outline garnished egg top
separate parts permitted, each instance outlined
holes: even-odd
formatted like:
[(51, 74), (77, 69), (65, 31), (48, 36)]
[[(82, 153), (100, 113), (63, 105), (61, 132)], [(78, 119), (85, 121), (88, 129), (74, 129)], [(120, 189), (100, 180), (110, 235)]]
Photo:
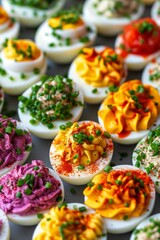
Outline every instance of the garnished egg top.
[(64, 205), (54, 208), (53, 207), (47, 215), (46, 213), (44, 217), (42, 220), (39, 224), (35, 231), (32, 239), (35, 240), (41, 240), (45, 238), (50, 238), (50, 236), (52, 236), (56, 235), (56, 239), (58, 240), (65, 239), (65, 240), (74, 239), (97, 240), (106, 239), (106, 234), (103, 230), (103, 220), (101, 216), (99, 214), (92, 211), (87, 207), (83, 204), (75, 203), (74, 204), (70, 204)]
[(50, 156), (51, 164), (55, 171), (63, 178), (67, 181), (72, 182), (72, 184), (84, 184), (89, 181), (94, 176), (105, 168), (105, 166), (109, 164), (113, 153), (113, 144), (109, 134), (106, 132), (104, 130), (98, 123), (90, 121), (84, 121), (79, 123), (77, 122), (72, 124), (62, 125), (60, 130), (58, 134), (53, 141), (51, 147), (50, 152)]
[(159, 115), (160, 109), (160, 95), (157, 89), (156, 89), (150, 85), (141, 84), (143, 83), (139, 80), (131, 80), (121, 85), (117, 91), (109, 93), (108, 97), (104, 101), (98, 113), (100, 119), (108, 132), (112, 134), (118, 134), (120, 138), (120, 136), (124, 134), (129, 135), (131, 131), (135, 131), (146, 130), (150, 128), (154, 123)]

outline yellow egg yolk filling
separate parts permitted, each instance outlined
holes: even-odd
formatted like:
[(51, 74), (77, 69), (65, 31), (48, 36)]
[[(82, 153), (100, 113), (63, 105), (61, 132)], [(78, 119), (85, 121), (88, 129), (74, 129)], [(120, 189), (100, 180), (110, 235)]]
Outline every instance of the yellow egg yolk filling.
[(106, 148), (107, 150), (108, 146), (107, 137), (105, 137), (105, 133), (103, 129), (100, 127), (95, 126), (93, 123), (89, 122), (85, 122), (81, 124), (75, 123), (69, 128), (60, 131), (57, 136), (54, 140), (54, 146), (56, 149), (56, 151), (62, 160), (62, 161), (66, 161), (76, 165), (81, 165), (85, 166), (93, 164), (95, 162), (102, 157), (106, 157), (107, 155)]
[(95, 213), (93, 214), (85, 214), (80, 210), (84, 208), (83, 207), (72, 210), (67, 208), (63, 206), (64, 207), (58, 208), (52, 208), (49, 214), (45, 214), (45, 216), (42, 221), (41, 220), (40, 226), (42, 230), (37, 236), (35, 236), (34, 240), (42, 240), (46, 239), (53, 240), (63, 240), (61, 239), (70, 240), (76, 240), (80, 239), (91, 240), (95, 240), (100, 236), (102, 235), (102, 219), (100, 215)]
[(77, 28), (84, 25), (84, 22), (77, 14), (71, 13), (67, 14), (66, 14), (59, 16), (51, 18), (48, 20), (48, 24), (51, 28), (56, 29), (66, 30), (73, 29)]
[(109, 133), (114, 134), (118, 134), (127, 131), (135, 131), (146, 130), (152, 126), (157, 118), (160, 111), (160, 95), (157, 89), (149, 85), (143, 85), (140, 80), (133, 80), (125, 83), (120, 86), (117, 92), (111, 92), (108, 96), (103, 102), (102, 109), (98, 111), (98, 115), (103, 121), (105, 128)]
[(10, 40), (12, 39), (8, 40), (7, 45), (4, 49), (4, 54), (7, 59), (14, 60), (17, 62), (21, 62), (35, 60), (40, 57), (41, 52), (37, 46), (36, 47), (35, 43), (29, 40)]
[(84, 195), (88, 198), (85, 202), (86, 205), (94, 209), (102, 216), (107, 218), (120, 219), (126, 219), (132, 217), (137, 217), (144, 213), (147, 209), (151, 196), (151, 183), (153, 184), (151, 180), (147, 174), (140, 171), (134, 170), (128, 171), (130, 170), (112, 170), (108, 173), (104, 172), (94, 177), (91, 183), (87, 187), (84, 191)]
[(89, 84), (94, 87), (104, 87), (113, 85), (117, 85), (117, 87), (120, 83), (120, 82), (125, 75), (124, 64), (123, 60), (114, 50), (110, 48), (106, 48), (102, 51), (99, 52), (94, 49), (90, 48), (84, 48), (81, 52), (81, 53), (77, 58), (75, 61), (75, 66), (77, 74), (88, 84)]
[(8, 21), (9, 19), (9, 17), (6, 11), (0, 6), (0, 25)]

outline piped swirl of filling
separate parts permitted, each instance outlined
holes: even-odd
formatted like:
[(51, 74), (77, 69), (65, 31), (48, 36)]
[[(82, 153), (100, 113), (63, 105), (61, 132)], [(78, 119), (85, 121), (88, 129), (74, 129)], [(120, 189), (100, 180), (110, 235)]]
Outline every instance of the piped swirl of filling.
[(122, 84), (116, 92), (111, 92), (108, 96), (104, 101), (101, 110), (97, 113), (102, 120), (106, 130), (112, 134), (119, 134), (123, 132), (128, 132), (135, 131), (146, 130), (152, 126), (157, 118), (160, 111), (160, 96), (157, 89), (149, 85), (143, 85), (140, 80), (132, 80)]
[(6, 42), (6, 45), (3, 51), (6, 58), (12, 60), (16, 60), (14, 61), (20, 62), (29, 61), (37, 59), (40, 56), (41, 52), (37, 46), (36, 47), (35, 43), (29, 40), (15, 40), (11, 39)]
[(25, 6), (32, 8), (35, 8), (45, 10), (50, 8), (54, 6), (57, 2), (57, 0), (38, 0), (34, 1), (22, 0), (9, 0), (12, 5), (16, 5), (24, 7)]
[(24, 112), (29, 111), (32, 117), (33, 117), (30, 121), (31, 124), (36, 124), (40, 122), (48, 127), (49, 129), (54, 128), (53, 122), (56, 120), (66, 120), (72, 117), (71, 109), (77, 106), (82, 106), (82, 102), (76, 100), (79, 94), (79, 92), (74, 89), (73, 82), (71, 79), (65, 78), (61, 76), (49, 77), (43, 76), (40, 84), (32, 87), (32, 91), (29, 98), (20, 95), (19, 100), (22, 104), (20, 107), (21, 111)]
[(93, 6), (96, 10), (97, 14), (99, 14), (103, 15), (108, 18), (115, 18), (126, 17), (130, 17), (130, 14), (132, 14), (136, 12), (140, 4), (140, 1), (134, 0), (130, 1), (130, 0), (94, 0), (93, 2)]
[(136, 148), (135, 151), (137, 154), (136, 161), (135, 165), (138, 167), (143, 166), (148, 174), (157, 178), (157, 180), (155, 183), (158, 187), (160, 184), (159, 180), (160, 176), (159, 170), (160, 164), (160, 126), (159, 126), (155, 129), (150, 131), (148, 135), (145, 140), (146, 141), (141, 141)]
[(42, 230), (39, 234), (34, 237), (34, 240), (39, 240), (48, 239), (53, 240), (55, 235), (57, 240), (64, 240), (77, 239), (94, 240), (98, 239), (98, 237), (102, 236), (102, 228), (103, 224), (102, 223), (102, 219), (100, 215), (96, 213), (91, 214), (85, 212), (87, 209), (84, 207), (80, 207), (78, 208), (75, 204), (75, 209), (70, 209), (64, 206), (60, 207), (52, 208), (49, 214), (46, 214), (42, 221), (40, 222), (40, 226)]
[(160, 238), (160, 220), (155, 218), (154, 220), (154, 218), (150, 218), (150, 223), (146, 226), (142, 228), (136, 229), (134, 232), (134, 240), (159, 240)]
[(49, 174), (49, 170), (44, 164), (41, 160), (33, 160), (32, 163), (29, 163), (22, 166), (18, 165), (11, 171), (5, 175), (0, 179), (0, 208), (6, 213), (13, 213), (18, 214), (23, 216), (25, 215), (34, 214), (41, 211), (49, 209), (56, 204), (57, 198), (61, 196), (60, 182), (53, 177)]
[[(86, 169), (84, 168), (93, 164), (100, 159), (105, 158), (110, 155), (113, 150), (113, 146), (112, 141), (109, 134), (103, 130), (100, 125), (90, 121), (89, 122), (75, 123), (70, 127), (67, 127), (60, 131), (54, 140), (53, 143), (55, 150), (52, 157), (54, 159), (60, 159), (60, 165), (56, 169), (59, 173), (66, 174), (72, 171), (73, 166), (77, 168), (82, 171)], [(62, 124), (61, 128), (64, 126)], [(94, 167), (94, 172), (96, 169)]]
[(143, 172), (138, 170), (123, 169), (121, 170), (112, 170), (108, 172), (109, 173), (104, 172), (94, 177), (92, 181), (88, 185), (86, 189), (84, 190), (84, 194), (87, 198), (85, 202), (86, 205), (96, 210), (97, 213), (104, 217), (116, 219), (122, 219), (126, 220), (132, 217), (137, 217), (143, 214), (147, 209), (149, 202), (151, 198), (151, 185), (153, 188), (153, 184), (150, 178), (147, 174)]
[(11, 118), (9, 118), (5, 116), (0, 115), (0, 169), (2, 169), (5, 167), (10, 166), (17, 161), (18, 162), (22, 161), (24, 159), (26, 152), (31, 150), (31, 145), (32, 141), (30, 133), (27, 131), (18, 127), (17, 126), (17, 121)]
[(160, 87), (160, 63), (156, 62), (153, 67), (149, 69), (149, 80), (154, 83), (159, 87)]
[(75, 62), (77, 74), (87, 83), (95, 87), (102, 87), (114, 85), (118, 86), (120, 82), (125, 75), (124, 64), (123, 60), (114, 50), (110, 48), (106, 48), (102, 51), (96, 51), (95, 49), (89, 48), (84, 48), (81, 52), (81, 53), (77, 58)]

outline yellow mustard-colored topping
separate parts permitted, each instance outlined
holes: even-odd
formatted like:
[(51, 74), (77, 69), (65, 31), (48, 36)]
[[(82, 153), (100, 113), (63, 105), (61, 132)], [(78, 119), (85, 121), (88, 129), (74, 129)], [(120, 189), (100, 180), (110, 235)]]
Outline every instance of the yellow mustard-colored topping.
[(50, 213), (46, 214), (45, 215), (45, 216), (40, 223), (41, 231), (42, 229), (41, 233), (37, 234), (37, 236), (35, 236), (34, 240), (42, 240), (46, 239), (51, 240), (94, 240), (98, 239), (98, 237), (102, 235), (102, 219), (100, 215), (96, 213), (92, 214), (85, 214), (78, 209), (73, 210), (63, 206), (64, 207), (58, 208), (59, 207), (53, 208), (51, 209)]
[(53, 17), (48, 20), (48, 24), (51, 28), (56, 29), (68, 30), (69, 29), (74, 29), (84, 25), (84, 22), (80, 16), (76, 14), (72, 13), (66, 13), (65, 15), (65, 13), (61, 15), (56, 17)]
[(10, 40), (12, 39), (8, 40), (7, 45), (4, 49), (4, 54), (7, 59), (14, 60), (18, 62), (29, 61), (33, 60), (38, 59), (41, 53), (40, 49), (35, 45), (35, 43), (30, 40)]
[(106, 149), (108, 148), (113, 149), (112, 145), (109, 141), (105, 135), (104, 131), (101, 126), (90, 121), (88, 122), (84, 122), (79, 125), (76, 121), (70, 128), (68, 128), (65, 130), (60, 130), (53, 142), (56, 152), (62, 160), (62, 161), (66, 161), (72, 163), (76, 165), (81, 165), (85, 166), (93, 164), (96, 161), (102, 157), (106, 157), (107, 155)]
[(148, 206), (151, 196), (151, 188), (153, 188), (153, 183), (149, 176), (145, 173), (141, 171), (137, 170), (132, 170), (125, 169), (121, 170), (112, 170), (108, 173), (104, 172), (100, 174), (95, 176), (90, 184), (86, 188), (83, 193), (88, 198), (85, 202), (86, 205), (96, 210), (97, 213), (104, 217), (116, 219), (126, 219), (132, 217), (137, 217), (144, 213)]
[(157, 118), (160, 111), (160, 95), (157, 89), (149, 85), (145, 85), (139, 80), (132, 80), (122, 84), (116, 92), (111, 92), (108, 96), (103, 102), (102, 109), (97, 112), (104, 125), (106, 130), (110, 133), (113, 134), (133, 131), (146, 130), (152, 126)]
[(102, 51), (96, 51), (95, 49), (89, 48), (84, 48), (81, 52), (81, 54), (76, 58), (75, 62), (75, 66), (77, 74), (87, 83), (95, 87), (104, 87), (108, 86), (115, 85), (119, 86), (120, 82), (125, 75), (124, 64), (123, 60), (114, 50), (110, 48), (106, 48)]
[(0, 24), (2, 24), (9, 20), (9, 17), (6, 11), (0, 6)]

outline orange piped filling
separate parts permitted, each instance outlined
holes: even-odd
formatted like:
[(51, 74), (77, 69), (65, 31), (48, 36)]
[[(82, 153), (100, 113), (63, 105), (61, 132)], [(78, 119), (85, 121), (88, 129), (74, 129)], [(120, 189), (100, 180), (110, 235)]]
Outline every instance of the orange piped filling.
[(133, 217), (137, 217), (144, 213), (148, 206), (151, 196), (151, 185), (153, 188), (153, 184), (149, 176), (145, 173), (141, 171), (137, 170), (126, 170), (113, 170), (108, 173), (104, 172), (94, 177), (91, 184), (84, 190), (84, 195), (88, 198), (85, 202), (86, 205), (96, 210), (97, 213), (104, 217), (116, 219), (122, 219)]
[(0, 25), (8, 21), (9, 19), (9, 17), (6, 11), (0, 6)]
[(33, 60), (38, 59), (41, 53), (40, 49), (35, 45), (35, 43), (29, 40), (8, 40), (7, 45), (4, 49), (4, 54), (7, 59), (14, 60), (18, 62), (29, 61)]
[(160, 111), (160, 95), (157, 89), (149, 85), (143, 85), (140, 80), (133, 80), (125, 83), (120, 86), (117, 92), (110, 93), (106, 99), (104, 100), (102, 109), (98, 113), (99, 117), (103, 120), (104, 125), (107, 131), (112, 134), (119, 134), (123, 132), (146, 130), (150, 128), (154, 123), (157, 118)]
[(35, 236), (34, 240), (42, 240), (46, 239), (55, 240), (59, 240), (63, 239), (68, 240), (79, 239), (92, 240), (96, 240), (97, 238), (98, 237), (102, 235), (102, 219), (100, 215), (96, 213), (92, 214), (85, 214), (78, 209), (73, 210), (66, 208), (64, 206), (60, 208), (52, 208), (50, 212), (51, 213), (46, 214), (40, 224), (41, 228), (41, 232)]
[(99, 52), (91, 48), (84, 48), (81, 53), (77, 58), (75, 62), (76, 68), (76, 72), (77, 72), (79, 76), (83, 78), (85, 82), (95, 87), (104, 87), (113, 85), (117, 85), (117, 87), (120, 83), (120, 82), (125, 75), (124, 68), (124, 64), (123, 60), (113, 49), (109, 48), (105, 48), (103, 51)]

